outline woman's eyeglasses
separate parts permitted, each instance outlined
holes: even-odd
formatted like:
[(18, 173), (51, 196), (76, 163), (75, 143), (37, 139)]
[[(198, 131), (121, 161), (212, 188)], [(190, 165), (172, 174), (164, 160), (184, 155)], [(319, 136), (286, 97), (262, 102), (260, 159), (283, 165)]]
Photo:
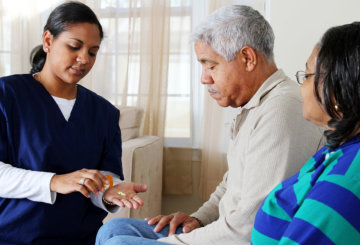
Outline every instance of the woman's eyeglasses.
[(299, 71), (295, 74), (298, 84), (301, 85), (303, 84), (305, 80), (306, 80), (311, 76), (316, 74), (314, 73), (306, 73), (303, 71)]

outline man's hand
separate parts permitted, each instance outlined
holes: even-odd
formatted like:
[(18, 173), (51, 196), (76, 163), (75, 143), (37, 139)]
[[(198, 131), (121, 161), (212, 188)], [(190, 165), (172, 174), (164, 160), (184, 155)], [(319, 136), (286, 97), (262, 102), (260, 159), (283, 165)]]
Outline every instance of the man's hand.
[(119, 206), (137, 209), (144, 204), (142, 199), (136, 194), (139, 192), (145, 192), (147, 189), (147, 185), (142, 185), (133, 183), (123, 182), (121, 183), (116, 185), (109, 189), (104, 192), (103, 197), (105, 200), (113, 203)]
[(151, 219), (147, 218), (145, 219), (147, 220), (149, 225), (153, 225), (157, 224), (155, 228), (154, 227), (154, 232), (159, 232), (167, 225), (169, 225), (169, 236), (175, 234), (176, 232), (177, 227), (181, 225), (183, 226), (183, 231), (184, 233), (188, 233), (195, 229), (201, 227), (201, 226), (197, 219), (194, 218), (186, 214), (181, 212), (177, 212), (166, 216), (162, 215), (157, 216)]

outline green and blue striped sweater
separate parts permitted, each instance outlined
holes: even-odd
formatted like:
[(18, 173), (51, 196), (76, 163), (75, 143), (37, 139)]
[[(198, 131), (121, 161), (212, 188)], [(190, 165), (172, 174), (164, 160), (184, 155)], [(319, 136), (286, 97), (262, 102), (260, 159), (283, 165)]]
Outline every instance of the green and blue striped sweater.
[(255, 245), (288, 244), (347, 244), (360, 244), (360, 136), (356, 136), (334, 150), (330, 150), (325, 146), (313, 156), (297, 174), (278, 185), (268, 196), (264, 201), (256, 216), (251, 238), (251, 243)]

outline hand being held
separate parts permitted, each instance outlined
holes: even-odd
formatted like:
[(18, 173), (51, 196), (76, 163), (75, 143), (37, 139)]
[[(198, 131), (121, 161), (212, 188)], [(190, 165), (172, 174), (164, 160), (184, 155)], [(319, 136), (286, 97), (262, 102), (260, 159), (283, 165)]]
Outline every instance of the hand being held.
[(78, 191), (86, 197), (90, 199), (90, 193), (88, 192), (92, 192), (96, 195), (99, 195), (99, 191), (105, 191), (104, 184), (108, 184), (108, 180), (106, 178), (101, 172), (97, 170), (82, 169), (77, 171), (66, 174), (60, 175), (54, 175), (51, 180), (50, 185), (50, 190), (59, 193), (63, 194), (67, 194)]
[(169, 225), (169, 236), (175, 234), (176, 232), (177, 227), (181, 225), (183, 226), (183, 231), (184, 233), (188, 233), (195, 229), (196, 229), (202, 226), (201, 225), (198, 221), (198, 220), (182, 212), (178, 212), (166, 216), (162, 215), (157, 216), (151, 219), (147, 218), (145, 219), (147, 220), (149, 225), (153, 225), (157, 224), (155, 228), (154, 227), (154, 232), (159, 232), (167, 225)]
[(147, 189), (147, 185), (135, 184), (136, 183), (127, 182), (123, 182), (121, 183), (116, 185), (109, 189), (104, 192), (103, 197), (106, 201), (110, 202), (122, 207), (125, 207), (137, 209), (144, 204), (142, 199), (136, 194), (140, 192), (145, 192)]

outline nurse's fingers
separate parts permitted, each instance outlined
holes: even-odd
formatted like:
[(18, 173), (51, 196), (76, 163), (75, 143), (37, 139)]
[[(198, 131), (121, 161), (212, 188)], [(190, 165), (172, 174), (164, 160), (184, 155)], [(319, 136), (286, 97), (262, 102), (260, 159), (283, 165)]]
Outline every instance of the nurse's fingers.
[[(95, 186), (98, 191), (105, 191), (104, 185), (109, 183), (107, 179), (101, 172), (97, 170), (87, 169), (81, 169), (83, 170), (79, 170), (81, 174), (81, 177), (88, 179), (92, 181), (93, 181)], [(91, 187), (93, 186), (87, 182), (86, 181), (86, 186)], [(95, 194), (96, 192), (91, 189)]]
[(98, 187), (94, 184), (96, 183), (90, 179), (88, 179), (86, 178), (84, 182), (84, 185), (82, 186), (86, 187), (87, 190), (92, 192), (96, 195), (98, 196), (100, 194), (99, 191)]
[(79, 192), (85, 196), (85, 197), (90, 198), (90, 194), (88, 190), (85, 186), (80, 186), (78, 189)]

